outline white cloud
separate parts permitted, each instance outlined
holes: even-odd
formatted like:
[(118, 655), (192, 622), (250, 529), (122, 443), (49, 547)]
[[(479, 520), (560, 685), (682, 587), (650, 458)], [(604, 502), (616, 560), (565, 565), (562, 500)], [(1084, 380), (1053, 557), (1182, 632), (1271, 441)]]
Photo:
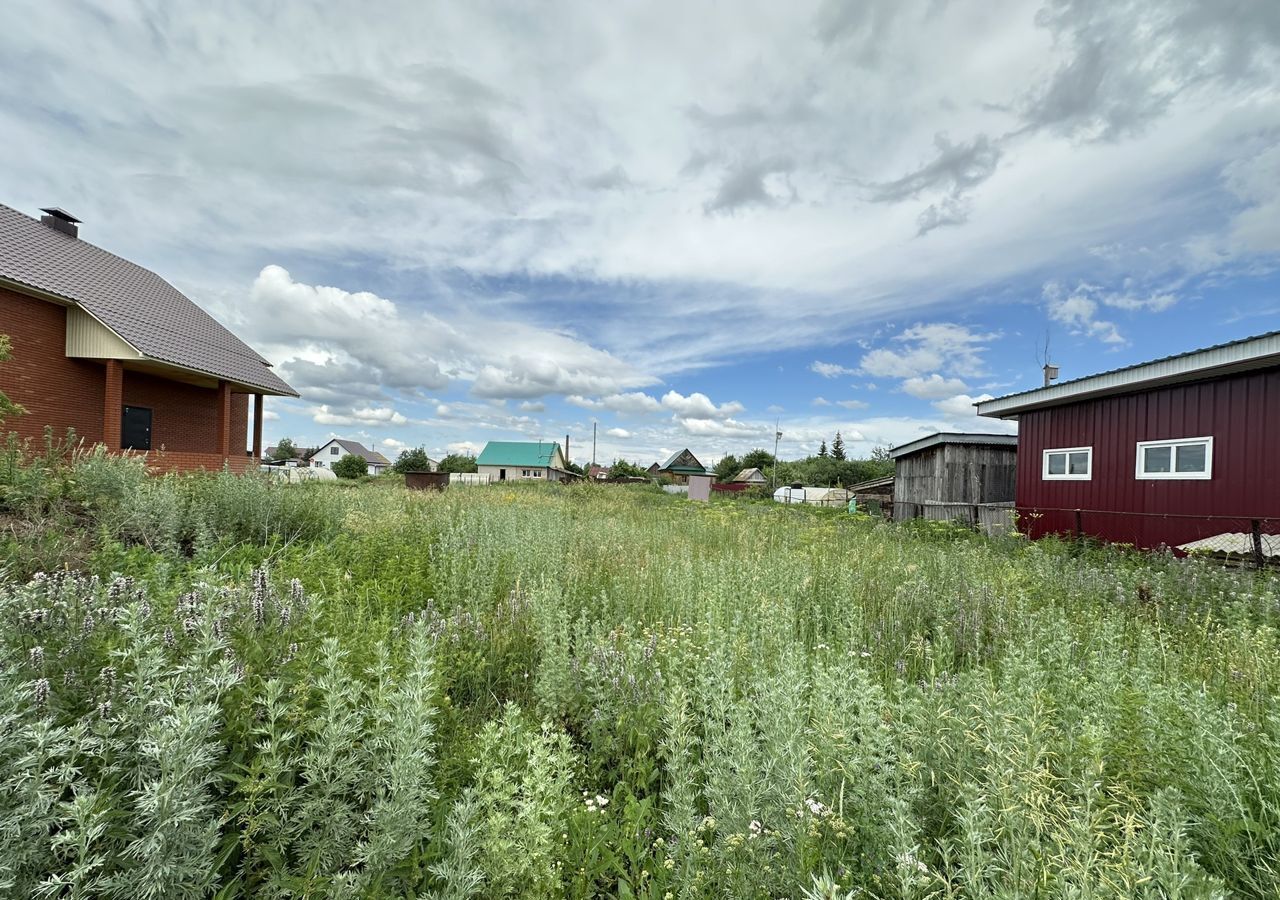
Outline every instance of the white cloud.
[(632, 433), (620, 427), (613, 427), (606, 430), (606, 435), (617, 438), (625, 439), (632, 437)]
[(410, 449), (413, 445), (404, 442), (394, 438), (386, 437), (379, 442), (383, 447), (396, 454), (403, 450)]
[(264, 409), (263, 412), (263, 421), (275, 421), (280, 419), (280, 414), (274, 410)]
[(831, 402), (823, 397), (822, 396), (818, 396), (811, 401), (812, 405), (821, 407), (824, 406), (830, 406)]
[(837, 364), (818, 361), (813, 361), (809, 367), (810, 371), (814, 372), (826, 378), (835, 378), (841, 376), (857, 374), (857, 370), (848, 368)]
[(870, 405), (865, 401), (854, 399), (849, 399), (847, 400), (836, 401), (836, 405), (846, 409), (861, 409), (866, 408)]
[(677, 418), (684, 420), (726, 419), (745, 410), (745, 408), (740, 402), (732, 401), (716, 406), (708, 396), (699, 392), (690, 393), (687, 397), (673, 390), (667, 392), (661, 399), (662, 406), (674, 412)]
[(593, 398), (576, 395), (570, 395), (565, 398), (568, 403), (590, 410), (609, 410), (620, 414), (631, 415), (658, 412), (663, 406), (656, 398), (642, 392), (629, 392)]
[(985, 373), (983, 358), (988, 342), (999, 336), (995, 333), (976, 332), (966, 326), (944, 322), (915, 324), (893, 338), (894, 342), (901, 345), (902, 349), (884, 347), (873, 350), (864, 355), (861, 361), (861, 370), (866, 374), (883, 377), (916, 378), (928, 372), (944, 371), (967, 377), (979, 376)]
[(1045, 285), (1042, 292), (1050, 319), (1066, 326), (1071, 334), (1093, 337), (1106, 344), (1123, 344), (1125, 340), (1114, 322), (1097, 318), (1099, 302), (1089, 295), (1093, 292), (1086, 286), (1082, 286), (1071, 292), (1065, 292), (1058, 283), (1050, 282)]
[[(552, 9), (535, 17), (474, 5), (389, 4), (378, 18), (348, 7), (317, 18), (306, 6), (218, 5), (177, 14), (153, 5), (32, 3), (0, 32), (0, 85), (0, 197), (29, 211), (71, 190), (88, 239), (154, 267), (228, 321), (327, 415), (343, 417), (446, 391), (535, 403), (545, 396), (609, 397), (650, 388), (672, 373), (776, 350), (823, 347), (871, 336), (860, 370), (876, 377), (974, 379), (984, 367), (982, 346), (876, 337), (875, 326), (1007, 298), (1052, 271), (1067, 284), (1095, 276), (1086, 248), (1119, 242), (1144, 249), (1143, 273), (1215, 270), (1243, 257), (1265, 266), (1280, 247), (1274, 3), (996, 1), (988, 6), (930, 1), (718, 5), (689, 19), (679, 3)], [(1156, 312), (1175, 293), (1142, 289), (1062, 307), (1058, 321), (1104, 341), (1119, 340), (1118, 313)], [(272, 266), (244, 291), (264, 260), (290, 260), (303, 283)], [(351, 290), (313, 286), (322, 277)]]
[(446, 448), (450, 453), (454, 453), (474, 456), (479, 454), (483, 448), (483, 444), (470, 441), (457, 441), (446, 444)]
[(519, 403), (518, 407), (521, 411), (535, 413), (541, 413), (546, 411), (546, 404), (541, 401), (531, 401), (527, 400)]
[[(932, 403), (933, 407), (950, 421), (964, 421), (976, 419), (977, 415), (975, 404), (992, 398), (991, 394), (983, 394), (972, 396), (963, 393)], [(989, 420), (993, 425), (999, 420)], [(984, 419), (982, 423), (986, 424), (989, 421)], [(968, 421), (969, 426), (976, 423)]]
[(481, 321), (465, 311), (449, 319), (369, 293), (297, 282), (280, 266), (266, 266), (253, 283), (249, 304), (238, 311), (249, 329), (259, 336), (302, 396), (339, 408), (363, 400), (385, 399), (391, 391), (406, 394), (446, 388), (453, 380), (471, 381), (471, 394), (481, 398), (535, 400), (546, 395), (611, 391), (617, 388), (654, 382), (616, 357), (565, 334), (514, 321)]
[(322, 404), (312, 409), (312, 420), (318, 424), (327, 425), (403, 425), (409, 421), (407, 417), (389, 407), (370, 408), (365, 407), (344, 412), (335, 411), (327, 405)]
[(928, 400), (934, 400), (956, 395), (967, 390), (967, 386), (962, 380), (953, 378), (947, 379), (935, 372), (927, 377), (914, 377), (906, 379), (901, 386), (902, 391), (916, 398)]

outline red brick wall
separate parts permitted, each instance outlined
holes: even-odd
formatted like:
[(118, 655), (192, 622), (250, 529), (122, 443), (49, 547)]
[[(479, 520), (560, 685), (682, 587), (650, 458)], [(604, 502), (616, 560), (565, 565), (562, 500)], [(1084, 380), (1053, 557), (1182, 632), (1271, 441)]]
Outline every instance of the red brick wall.
[[(152, 409), (152, 448), (178, 452), (218, 453), (217, 423), (218, 405), (218, 391), (138, 372), (126, 371), (124, 375), (123, 401), (125, 405), (146, 407)], [(242, 455), (247, 443), (248, 411), (249, 394), (231, 394), (231, 425), (230, 456)]]
[(0, 426), (0, 432), (16, 431), (20, 437), (41, 441), (45, 424), (52, 425), (58, 435), (71, 426), (88, 444), (102, 441), (102, 414), (105, 398), (105, 368), (103, 363), (67, 358), (65, 352), (66, 309), (56, 304), (31, 298), (0, 289), (0, 333), (10, 335), (13, 353), (9, 361), (0, 364), (0, 391), (27, 409), (27, 414), (10, 418)]
[[(106, 401), (106, 368), (104, 363), (65, 357), (66, 309), (62, 306), (0, 289), (0, 334), (10, 335), (13, 350), (10, 360), (0, 364), (0, 391), (26, 408), (27, 414), (10, 418), (0, 426), (0, 432), (16, 431), (21, 438), (40, 441), (47, 423), (60, 435), (71, 426), (87, 445), (102, 442), (104, 409)], [(146, 406), (153, 410), (152, 447), (165, 448), (166, 454), (149, 454), (149, 464), (164, 470), (195, 468), (222, 469), (222, 457), (217, 454), (217, 391), (138, 372), (123, 372), (122, 405)], [(230, 465), (239, 472), (252, 464), (245, 455), (248, 437), (249, 394), (231, 394)]]

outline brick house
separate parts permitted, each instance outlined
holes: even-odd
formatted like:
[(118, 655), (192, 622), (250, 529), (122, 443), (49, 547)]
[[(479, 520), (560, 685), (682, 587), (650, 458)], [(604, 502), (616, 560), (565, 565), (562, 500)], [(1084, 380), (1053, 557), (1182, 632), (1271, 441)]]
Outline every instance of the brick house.
[[(40, 221), (0, 204), (0, 333), (11, 337), (12, 359), (0, 365), (0, 390), (28, 411), (5, 422), (0, 428), (39, 442), (47, 425), (60, 435), (71, 427), (85, 443), (146, 453), (150, 467), (157, 470), (229, 469), (241, 471), (256, 467), (261, 456), (263, 396), (299, 396), (264, 359), (158, 275), (78, 238), (78, 219), (59, 209), (47, 209)], [(247, 449), (252, 426), (252, 450)]]

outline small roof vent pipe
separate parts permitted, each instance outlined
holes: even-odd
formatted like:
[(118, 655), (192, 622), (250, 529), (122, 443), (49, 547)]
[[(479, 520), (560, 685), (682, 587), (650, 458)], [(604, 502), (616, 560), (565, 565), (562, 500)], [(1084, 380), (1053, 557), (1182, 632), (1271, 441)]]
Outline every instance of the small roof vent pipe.
[(42, 224), (72, 237), (78, 237), (78, 225), (82, 221), (59, 207), (41, 208), (41, 211), (46, 214), (41, 217)]
[(1044, 377), (1044, 387), (1050, 386), (1059, 376), (1059, 366), (1051, 364), (1047, 364), (1043, 367)]

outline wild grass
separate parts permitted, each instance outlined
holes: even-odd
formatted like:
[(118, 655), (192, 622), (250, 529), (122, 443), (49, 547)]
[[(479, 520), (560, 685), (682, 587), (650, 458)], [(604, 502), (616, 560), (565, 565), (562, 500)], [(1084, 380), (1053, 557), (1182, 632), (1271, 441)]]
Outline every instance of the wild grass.
[[(435, 897), (1272, 897), (1280, 895), (1280, 586), (1273, 577), (1167, 558), (980, 538), (949, 526), (893, 526), (859, 516), (725, 501), (702, 506), (634, 487), (491, 487), (412, 495), (394, 481), (273, 496), (278, 487), (226, 476), (126, 481), (89, 459), (73, 496), (92, 543), (78, 574), (11, 572), (0, 591), (0, 889), (6, 896)], [(163, 540), (148, 540), (130, 510), (144, 497)]]

